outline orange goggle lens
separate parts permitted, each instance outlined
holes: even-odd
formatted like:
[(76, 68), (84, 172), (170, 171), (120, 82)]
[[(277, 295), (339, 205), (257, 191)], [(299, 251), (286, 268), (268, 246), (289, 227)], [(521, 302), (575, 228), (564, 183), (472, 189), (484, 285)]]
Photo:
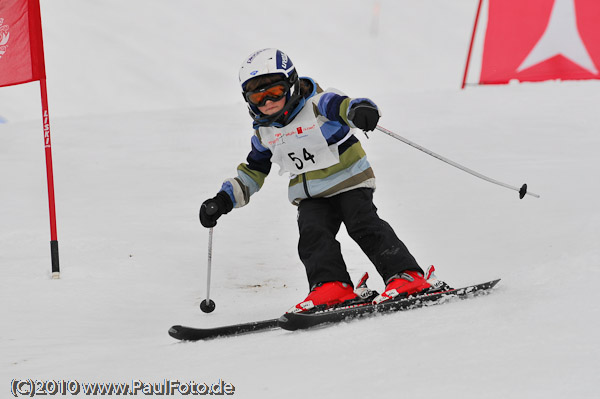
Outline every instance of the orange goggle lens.
[(246, 93), (246, 99), (252, 104), (258, 106), (264, 106), (267, 100), (277, 101), (285, 96), (289, 88), (286, 84), (278, 83), (256, 91)]

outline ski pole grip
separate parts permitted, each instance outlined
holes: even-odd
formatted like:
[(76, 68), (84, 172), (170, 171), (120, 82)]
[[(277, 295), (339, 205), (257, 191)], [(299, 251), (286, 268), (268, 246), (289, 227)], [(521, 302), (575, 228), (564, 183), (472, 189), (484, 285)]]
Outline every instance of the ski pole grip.
[(207, 215), (211, 216), (217, 213), (218, 212), (218, 208), (216, 204), (213, 202), (211, 202), (206, 205), (206, 211)]

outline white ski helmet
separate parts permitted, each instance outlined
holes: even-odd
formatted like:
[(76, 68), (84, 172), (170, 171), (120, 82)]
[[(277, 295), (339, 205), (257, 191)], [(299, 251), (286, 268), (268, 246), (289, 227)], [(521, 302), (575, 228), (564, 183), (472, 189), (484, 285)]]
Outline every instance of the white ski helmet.
[[(290, 58), (283, 51), (272, 48), (267, 48), (255, 52), (248, 57), (243, 63), (239, 72), (239, 79), (242, 90), (242, 94), (248, 106), (250, 114), (257, 125), (268, 125), (276, 121), (284, 126), (295, 117), (298, 111), (304, 104), (304, 100), (300, 92), (299, 78), (296, 70)], [(287, 82), (290, 88), (286, 96), (286, 103), (283, 109), (276, 114), (268, 116), (261, 114), (258, 107), (248, 102), (246, 98), (246, 85), (251, 79), (266, 75), (281, 75), (283, 81)]]
[(255, 52), (248, 57), (241, 66), (239, 73), (239, 79), (243, 91), (245, 91), (245, 85), (249, 80), (259, 76), (274, 74), (279, 74), (283, 75), (290, 85), (294, 84), (298, 76), (294, 66), (290, 58), (283, 52), (277, 49), (271, 48), (267, 48)]

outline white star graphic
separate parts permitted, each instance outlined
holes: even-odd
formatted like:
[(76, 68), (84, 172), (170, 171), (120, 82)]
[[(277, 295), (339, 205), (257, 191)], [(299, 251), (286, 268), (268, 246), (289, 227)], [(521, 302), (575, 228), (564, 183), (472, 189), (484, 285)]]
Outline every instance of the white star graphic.
[(548, 25), (543, 35), (525, 59), (517, 69), (517, 73), (553, 57), (557, 55), (562, 55), (593, 74), (598, 74), (598, 70), (590, 56), (583, 42), (578, 30), (575, 8), (575, 0), (555, 0)]

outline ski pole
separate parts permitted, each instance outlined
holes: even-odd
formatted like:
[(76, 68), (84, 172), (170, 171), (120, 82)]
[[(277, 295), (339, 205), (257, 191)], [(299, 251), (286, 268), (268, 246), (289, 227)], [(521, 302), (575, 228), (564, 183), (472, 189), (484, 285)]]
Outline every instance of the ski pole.
[[(214, 301), (210, 299), (211, 270), (212, 256), (213, 226), (209, 230), (208, 251), (207, 274), (207, 282), (206, 299), (202, 301), (200, 305), (200, 309), (205, 313), (209, 313), (215, 310), (216, 305)], [(207, 205), (207, 214), (212, 215), (217, 212), (217, 208), (215, 204), (211, 203)]]
[(378, 125), (376, 129), (411, 146), (450, 165), (462, 170), (474, 176), (487, 181), (518, 192), (521, 200), (527, 194), (540, 199), (540, 195), (528, 191), (527, 184), (523, 184), (520, 188), (515, 187), (488, 177), (444, 157), (403, 137), (384, 128)]

